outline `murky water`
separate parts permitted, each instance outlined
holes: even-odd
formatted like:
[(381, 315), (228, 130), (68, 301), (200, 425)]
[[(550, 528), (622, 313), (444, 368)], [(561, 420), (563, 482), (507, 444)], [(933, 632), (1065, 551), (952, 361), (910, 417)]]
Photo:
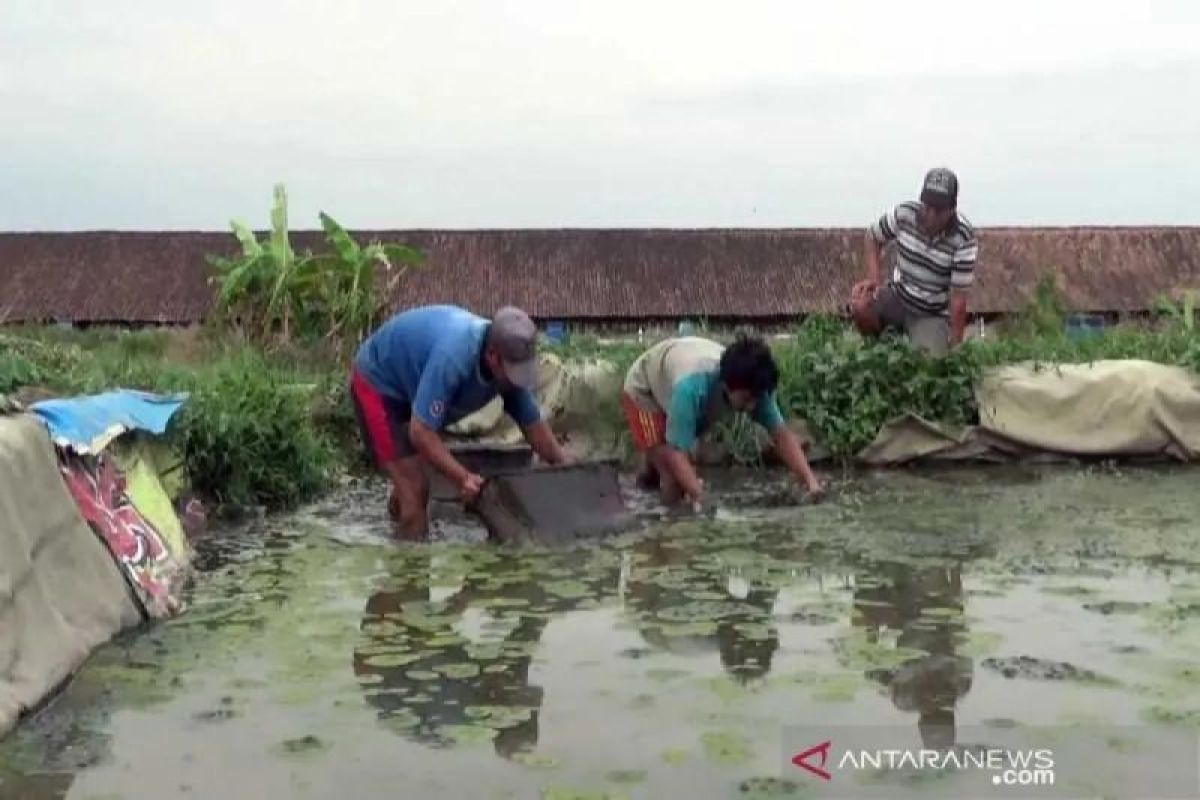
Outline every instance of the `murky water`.
[[(206, 543), (188, 615), (100, 649), (63, 697), (0, 744), (0, 796), (36, 800), (55, 798), (543, 798), (791, 797), (812, 791), (782, 768), (786, 725), (890, 724), (910, 728), (915, 742), (937, 743), (964, 726), (1111, 723), (1200, 726), (1200, 535), (1197, 473), (1186, 471), (991, 470), (861, 476), (820, 507), (768, 507), (775, 486), (723, 494), (726, 510), (716, 521), (651, 522), (644, 532), (570, 551), (515, 551), (478, 543), (468, 530), (450, 524), (448, 543), (401, 547), (385, 542), (374, 494), (348, 492), (323, 506)], [(775, 776), (798, 783), (754, 782)]]

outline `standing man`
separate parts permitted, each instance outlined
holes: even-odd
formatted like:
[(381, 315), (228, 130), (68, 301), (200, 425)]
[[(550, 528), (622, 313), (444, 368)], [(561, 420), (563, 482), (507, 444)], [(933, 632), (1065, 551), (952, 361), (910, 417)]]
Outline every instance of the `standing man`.
[[(950, 169), (934, 168), (926, 174), (919, 202), (902, 202), (870, 226), (865, 241), (865, 280), (855, 285), (850, 303), (858, 330), (865, 335), (876, 335), (886, 329), (902, 331), (919, 347), (932, 355), (942, 355), (963, 341), (967, 318), (967, 298), (973, 280), (978, 248), (974, 227), (957, 211), (958, 179)], [(883, 247), (894, 241), (897, 245), (895, 270), (886, 285), (881, 282)]]
[(439, 431), (501, 396), (506, 411), (520, 427), (537, 456), (552, 464), (566, 463), (566, 455), (539, 411), (533, 392), (537, 384), (536, 327), (524, 311), (511, 307), (501, 308), (490, 321), (456, 306), (442, 305), (412, 309), (392, 317), (359, 347), (349, 388), (366, 446), (375, 463), (391, 477), (392, 491), (388, 506), (400, 536), (419, 539), (427, 536), (429, 484), (423, 465), (428, 463), (457, 487), (465, 504), (475, 501), (483, 479), (465, 468), (442, 443)]
[(698, 508), (703, 502), (703, 489), (690, 456), (698, 438), (725, 414), (735, 411), (749, 414), (769, 432), (780, 457), (812, 496), (820, 496), (824, 489), (808, 464), (798, 439), (786, 425), (774, 396), (779, 373), (769, 348), (761, 339), (743, 336), (727, 348), (716, 342), (699, 337), (676, 337), (658, 343), (641, 355), (628, 370), (621, 401), (635, 446), (644, 456), (639, 482), (647, 486), (658, 485), (664, 503), (670, 506), (685, 498)]

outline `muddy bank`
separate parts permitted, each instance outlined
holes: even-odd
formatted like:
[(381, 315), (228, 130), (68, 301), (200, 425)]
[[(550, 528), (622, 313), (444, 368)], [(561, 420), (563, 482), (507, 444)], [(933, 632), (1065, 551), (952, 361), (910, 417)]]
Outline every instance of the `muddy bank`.
[(636, 499), (645, 529), (597, 545), (552, 551), (479, 546), (480, 530), (458, 515), (443, 516), (436, 544), (398, 547), (386, 541), (377, 485), (350, 488), (314, 507), (206, 541), (187, 616), (102, 648), (57, 704), (0, 744), (0, 793), (28, 798), (363, 797), (738, 797), (812, 788), (780, 764), (786, 726), (816, 718), (829, 725), (892, 725), (920, 742), (943, 742), (968, 729), (1106, 723), (1171, 727), (1198, 725), (1200, 698), (1193, 662), (1200, 656), (1200, 534), (1193, 474), (1173, 470), (1071, 471), (1040, 469), (870, 474), (845, 484), (825, 506), (797, 507), (766, 502), (785, 485), (780, 475), (754, 485), (714, 479), (724, 509), (714, 521), (663, 520), (651, 497)]

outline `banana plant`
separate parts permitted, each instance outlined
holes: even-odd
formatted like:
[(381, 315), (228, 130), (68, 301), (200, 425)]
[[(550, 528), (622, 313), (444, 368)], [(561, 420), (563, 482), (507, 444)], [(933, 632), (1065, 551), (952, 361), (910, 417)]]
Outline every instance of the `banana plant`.
[[(325, 212), (320, 212), (320, 222), (334, 253), (321, 260), (329, 264), (327, 272), (336, 278), (330, 282), (328, 302), (329, 326), (327, 338), (334, 342), (350, 341), (356, 343), (366, 336), (374, 325), (385, 304), (379, 299), (391, 297), (397, 283), (410, 267), (424, 265), (425, 257), (419, 250), (404, 245), (373, 242), (364, 247), (358, 244), (340, 224)], [(383, 281), (382, 294), (377, 290), (381, 267)]]
[(1193, 332), (1195, 328), (1195, 317), (1197, 297), (1196, 291), (1190, 289), (1183, 292), (1182, 300), (1178, 303), (1174, 302), (1168, 297), (1164, 295), (1158, 297), (1156, 304), (1159, 313), (1169, 317), (1189, 333)]
[(216, 299), (218, 310), (240, 328), (255, 331), (259, 325), (253, 300), (268, 285), (272, 270), (268, 253), (256, 239), (252, 230), (245, 223), (235, 220), (231, 222), (232, 232), (241, 245), (242, 257), (233, 259), (209, 255), (208, 260), (217, 274), (209, 280), (219, 285)]
[(272, 227), (268, 247), (275, 279), (267, 306), (268, 318), (272, 321), (277, 318), (281, 320), (281, 337), (285, 343), (290, 341), (292, 310), (296, 303), (293, 283), (297, 269), (297, 261), (289, 240), (286, 189), (281, 183), (274, 187), (274, 202), (271, 214)]
[(230, 225), (242, 251), (239, 258), (208, 257), (216, 273), (209, 281), (218, 284), (217, 310), (267, 347), (274, 339), (286, 344), (295, 336), (323, 339), (340, 351), (363, 340), (375, 324), (400, 280), (410, 267), (422, 265), (426, 259), (419, 250), (400, 244), (384, 244), (374, 241), (362, 247), (331, 215), (321, 212), (320, 219), (330, 251), (317, 254), (306, 252), (298, 256), (290, 245), (286, 187), (275, 185), (269, 236), (261, 243), (250, 228), (237, 220)]

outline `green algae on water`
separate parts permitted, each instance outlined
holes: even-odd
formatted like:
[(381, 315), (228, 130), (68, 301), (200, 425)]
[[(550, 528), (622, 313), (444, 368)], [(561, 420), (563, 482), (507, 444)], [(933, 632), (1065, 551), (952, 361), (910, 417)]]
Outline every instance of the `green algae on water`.
[(460, 745), (475, 745), (490, 742), (497, 736), (499, 730), (481, 725), (451, 725), (442, 727), (439, 731)]
[(772, 777), (752, 778), (742, 781), (738, 786), (737, 797), (741, 800), (786, 800), (790, 798), (799, 798), (812, 793), (810, 789), (803, 788), (794, 781)]
[(951, 607), (926, 607), (921, 610), (920, 616), (927, 617), (937, 620), (956, 620), (960, 619), (964, 616), (962, 609)]
[(410, 709), (403, 707), (389, 710), (385, 716), (381, 717), (381, 723), (386, 727), (400, 731), (407, 731), (420, 725), (422, 720), (417, 714)]
[(992, 654), (1004, 642), (1004, 637), (1000, 634), (984, 631), (973, 631), (966, 633), (955, 634), (955, 652), (960, 655), (975, 658), (981, 658)]
[(665, 763), (671, 766), (681, 766), (689, 761), (691, 757), (688, 751), (682, 748), (672, 748), (664, 751), (661, 755), (661, 760)]
[(550, 770), (557, 769), (561, 764), (561, 760), (552, 756), (542, 755), (531, 752), (518, 752), (511, 757), (514, 762), (533, 770)]
[(909, 662), (930, 656), (928, 651), (900, 646), (892, 646), (880, 641), (870, 641), (865, 632), (856, 632), (831, 640), (840, 662), (849, 669), (864, 670), (899, 667)]
[(410, 664), (420, 660), (425, 657), (425, 653), (406, 653), (393, 652), (391, 653), (385, 653), (369, 656), (363, 660), (363, 664), (369, 667), (384, 669), (396, 668)]
[(474, 661), (489, 661), (496, 660), (502, 657), (503, 653), (503, 646), (499, 643), (473, 643), (466, 646), (465, 651), (466, 655)]
[(425, 642), (426, 646), (439, 650), (458, 646), (464, 644), (465, 640), (456, 633), (445, 633), (432, 637)]
[(1069, 585), (1065, 586), (1047, 586), (1041, 587), (1041, 593), (1067, 597), (1088, 597), (1096, 595), (1098, 592), (1094, 589), (1088, 587), (1077, 585)]
[(674, 638), (678, 637), (711, 636), (717, 633), (718, 627), (715, 622), (707, 621), (697, 621), (681, 624), (665, 624), (656, 626), (663, 636)]
[(638, 694), (633, 697), (630, 702), (630, 706), (635, 710), (648, 710), (652, 708), (656, 705), (657, 700), (654, 695), (646, 694)]
[(672, 622), (710, 622), (714, 620), (754, 611), (753, 607), (744, 606), (733, 602), (693, 601), (659, 609), (654, 615), (657, 619)]
[(1145, 709), (1142, 713), (1142, 717), (1149, 722), (1160, 724), (1183, 727), (1200, 728), (1200, 710), (1171, 708), (1156, 705)]
[(731, 703), (749, 698), (752, 693), (750, 689), (726, 675), (722, 675), (718, 677), (703, 679), (705, 685), (725, 703)]
[(541, 800), (628, 800), (627, 796), (623, 794), (599, 790), (584, 790), (572, 788), (551, 787), (541, 789)]
[(299, 738), (287, 740), (279, 744), (274, 750), (277, 755), (289, 757), (304, 757), (330, 750), (330, 745), (315, 735), (310, 734)]
[(761, 642), (770, 640), (772, 633), (771, 628), (765, 624), (742, 622), (734, 625), (733, 627), (746, 641), (755, 642)]
[(434, 667), (437, 672), (450, 679), (466, 679), (475, 677), (480, 674), (480, 668), (477, 664), (468, 662), (442, 665), (438, 665)]
[(840, 703), (853, 701), (857, 694), (858, 690), (862, 684), (854, 680), (844, 680), (839, 682), (830, 682), (820, 685), (814, 692), (812, 696), (815, 701), (829, 703)]
[(611, 782), (623, 784), (636, 784), (644, 782), (648, 773), (644, 770), (614, 770), (606, 773), (606, 778)]
[(478, 725), (494, 728), (501, 729), (514, 727), (531, 719), (535, 709), (529, 706), (467, 706), (463, 712)]
[(591, 596), (592, 592), (591, 589), (581, 581), (568, 579), (555, 581), (545, 584), (543, 588), (548, 593), (564, 599), (580, 599)]
[(720, 764), (734, 766), (746, 763), (751, 759), (752, 755), (749, 741), (741, 734), (734, 732), (706, 732), (699, 737), (705, 753), (708, 758)]
[(721, 601), (726, 599), (726, 594), (705, 589), (703, 590), (688, 590), (683, 592), (684, 596), (694, 601)]

